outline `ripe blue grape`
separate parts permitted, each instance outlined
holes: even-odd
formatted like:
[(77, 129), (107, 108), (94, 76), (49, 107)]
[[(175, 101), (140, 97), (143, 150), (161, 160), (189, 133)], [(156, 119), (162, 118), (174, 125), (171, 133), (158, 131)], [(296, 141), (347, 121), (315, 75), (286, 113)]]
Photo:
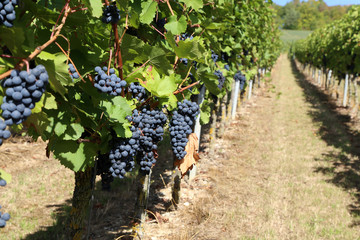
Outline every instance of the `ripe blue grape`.
[(102, 22), (108, 24), (108, 23), (115, 24), (120, 20), (120, 10), (114, 5), (111, 5), (107, 6), (103, 9)]
[(218, 85), (219, 89), (221, 90), (224, 84), (226, 79), (225, 78), (223, 75), (223, 74), (220, 70), (216, 70), (214, 73), (214, 74), (218, 79), (219, 84)]
[(131, 83), (128, 89), (128, 92), (131, 93), (132, 97), (133, 99), (134, 97), (137, 101), (141, 102), (145, 101), (146, 97), (147, 97), (145, 88), (138, 83)]
[(192, 128), (195, 122), (196, 117), (199, 113), (199, 107), (196, 102), (192, 102), (187, 100), (182, 101), (177, 103), (178, 107), (177, 111), (174, 111), (170, 122), (169, 129), (171, 140), (172, 149), (177, 159), (182, 159), (186, 156), (187, 152), (185, 151), (185, 147), (188, 141), (187, 136), (192, 133)]
[(212, 49), (211, 52), (211, 57), (214, 62), (215, 63), (216, 63), (219, 57)]
[(7, 27), (13, 27), (13, 21), (16, 19), (15, 6), (18, 5), (18, 1), (16, 0), (5, 0), (0, 1), (0, 25), (2, 24)]
[(109, 68), (109, 74), (111, 75), (107, 75), (106, 71), (108, 70), (106, 66), (102, 68), (98, 66), (96, 67), (95, 68), (95, 72), (96, 70), (97, 74), (94, 79), (94, 87), (95, 87), (102, 92), (105, 93), (109, 94), (113, 96), (120, 96), (127, 84), (126, 81), (122, 80), (115, 74), (115, 70), (111, 68), (110, 70)]
[(74, 65), (70, 63), (69, 65), (68, 63), (69, 69), (68, 68), (71, 79), (78, 79), (79, 77), (79, 75), (76, 70), (74, 66), (72, 66)]
[(234, 76), (234, 80), (236, 81), (240, 81), (240, 89), (243, 90), (246, 82), (246, 76), (241, 73), (241, 71), (238, 71)]
[[(11, 73), (10, 77), (3, 82), (3, 86), (6, 88), (5, 93), (6, 96), (3, 97), (3, 102), (1, 106), (2, 111), (2, 116), (4, 119), (5, 124), (9, 126), (15, 124), (19, 124), (26, 120), (26, 119), (31, 113), (30, 109), (34, 108), (36, 102), (40, 100), (49, 82), (49, 77), (44, 66), (38, 64), (38, 66), (30, 70), (30, 72), (14, 70)], [(3, 138), (11, 136), (6, 131), (4, 135), (3, 133)], [(5, 130), (3, 129), (0, 128), (0, 132)]]
[[(5, 227), (6, 225), (6, 223), (9, 219), (10, 221), (10, 214), (8, 213), (4, 213), (0, 212), (0, 228)], [(0, 179), (0, 186), (2, 187), (6, 186), (6, 181), (4, 179)], [(0, 209), (2, 208), (0, 205)]]

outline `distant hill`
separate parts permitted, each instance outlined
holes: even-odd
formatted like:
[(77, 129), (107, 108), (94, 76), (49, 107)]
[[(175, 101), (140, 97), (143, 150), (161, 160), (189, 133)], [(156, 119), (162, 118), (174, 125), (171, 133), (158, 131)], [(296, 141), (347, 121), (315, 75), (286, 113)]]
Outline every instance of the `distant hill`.
[(333, 21), (341, 18), (349, 9), (352, 5), (342, 6), (329, 6), (322, 0), (309, 0), (305, 2), (301, 2), (300, 0), (293, 0), (284, 6), (280, 6), (276, 4), (273, 4), (273, 8), (274, 8), (277, 14), (276, 21), (282, 29), (301, 30), (314, 30), (332, 22)]

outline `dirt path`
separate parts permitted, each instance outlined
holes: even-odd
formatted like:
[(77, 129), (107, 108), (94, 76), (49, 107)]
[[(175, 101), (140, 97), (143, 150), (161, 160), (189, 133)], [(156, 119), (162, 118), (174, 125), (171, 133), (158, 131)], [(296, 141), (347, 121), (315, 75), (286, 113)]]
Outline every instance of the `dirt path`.
[[(263, 92), (244, 107), (239, 117), (225, 133), (225, 137), (217, 142), (217, 151), (215, 155), (205, 157), (200, 165), (201, 172), (194, 183), (184, 186), (182, 202), (179, 211), (163, 214), (169, 222), (160, 224), (149, 223), (146, 227), (148, 239), (315, 239), (360, 239), (359, 216), (359, 196), (357, 187), (359, 182), (358, 159), (358, 152), (349, 146), (356, 136), (344, 125), (341, 118), (325, 102), (314, 87), (305, 82), (304, 77), (294, 70), (286, 56), (281, 56), (272, 76), (273, 91)], [(347, 176), (345, 172), (351, 173), (352, 177)]]

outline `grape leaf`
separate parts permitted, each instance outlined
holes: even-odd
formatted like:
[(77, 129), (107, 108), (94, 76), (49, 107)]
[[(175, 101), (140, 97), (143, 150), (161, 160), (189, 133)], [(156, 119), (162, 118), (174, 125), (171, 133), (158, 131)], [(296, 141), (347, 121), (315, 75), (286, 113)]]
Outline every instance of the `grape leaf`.
[(79, 143), (75, 141), (70, 141), (66, 140), (64, 141), (58, 141), (54, 142), (50, 148), (54, 153), (55, 158), (59, 159), (64, 166), (76, 172), (81, 171), (85, 171), (86, 167), (93, 164), (94, 158), (97, 154), (98, 149), (98, 145), (91, 143)]
[(124, 118), (127, 116), (132, 114), (131, 106), (127, 103), (126, 99), (120, 96), (118, 96), (113, 98), (109, 101), (101, 101), (100, 105), (105, 111), (105, 112), (108, 116), (108, 117), (118, 121), (118, 122), (123, 123), (127, 122), (128, 121)]
[(165, 27), (167, 30), (172, 32), (172, 34), (176, 34), (177, 35), (182, 33), (186, 31), (187, 26), (186, 17), (182, 15), (178, 20), (176, 15), (175, 15), (168, 17), (168, 21), (165, 25)]
[(150, 24), (154, 18), (157, 7), (157, 2), (156, 2), (152, 0), (147, 0), (149, 1), (143, 2), (141, 3), (142, 13), (141, 11), (140, 17), (140, 21), (145, 24)]
[(183, 2), (188, 6), (192, 7), (193, 9), (197, 11), (198, 10), (203, 7), (203, 1), (201, 0), (180, 0)]

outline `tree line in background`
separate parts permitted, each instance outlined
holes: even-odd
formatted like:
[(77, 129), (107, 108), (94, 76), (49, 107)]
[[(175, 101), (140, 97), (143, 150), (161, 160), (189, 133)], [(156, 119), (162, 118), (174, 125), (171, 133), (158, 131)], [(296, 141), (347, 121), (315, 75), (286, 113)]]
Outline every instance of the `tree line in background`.
[(284, 29), (299, 30), (314, 30), (323, 27), (327, 24), (339, 19), (346, 14), (351, 6), (350, 5), (340, 6), (329, 6), (322, 0), (309, 0), (305, 2), (298, 0), (293, 0), (284, 6), (277, 5), (274, 2), (273, 6), (277, 13), (276, 20), (280, 27)]

